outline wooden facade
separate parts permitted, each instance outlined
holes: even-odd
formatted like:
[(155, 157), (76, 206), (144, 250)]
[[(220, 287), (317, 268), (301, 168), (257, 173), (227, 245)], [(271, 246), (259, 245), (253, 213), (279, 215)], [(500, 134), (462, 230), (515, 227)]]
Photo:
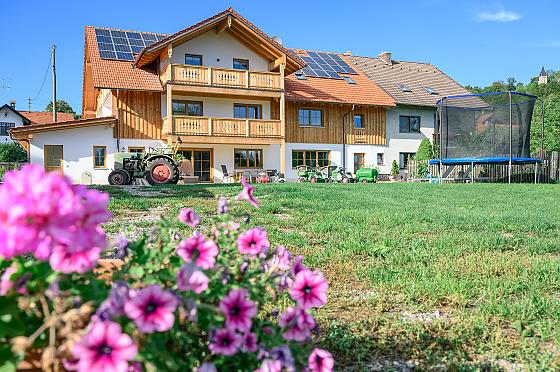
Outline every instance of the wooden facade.
[(161, 93), (156, 92), (134, 91), (113, 91), (113, 103), (112, 101), (113, 114), (118, 120), (118, 124), (115, 129), (115, 137), (119, 138), (138, 139), (162, 139)]
[[(343, 144), (343, 120), (344, 120), (346, 139), (345, 144), (355, 144), (386, 145), (386, 109), (382, 107), (372, 106), (355, 106), (352, 113), (352, 105), (314, 103), (310, 102), (300, 102), (288, 101), (286, 104), (285, 114), (286, 118), (286, 142), (291, 143), (308, 143), (339, 144)], [(301, 127), (298, 122), (299, 118), (299, 108), (321, 109), (322, 113), (323, 127)], [(354, 113), (363, 115), (363, 119), (364, 129), (359, 129), (354, 128), (353, 117)]]

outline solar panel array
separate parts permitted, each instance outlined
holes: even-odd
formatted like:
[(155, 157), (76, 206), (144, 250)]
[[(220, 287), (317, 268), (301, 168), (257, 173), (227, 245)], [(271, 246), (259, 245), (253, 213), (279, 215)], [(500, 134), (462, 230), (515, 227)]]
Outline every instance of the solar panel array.
[(113, 59), (127, 61), (134, 61), (134, 55), (139, 53), (143, 48), (163, 39), (168, 35), (140, 32), (124, 31), (99, 28), (95, 28), (96, 39), (101, 59)]
[(340, 79), (343, 79), (338, 73), (357, 74), (339, 55), (332, 53), (313, 52), (309, 51), (307, 55), (299, 54), (300, 57), (306, 62), (307, 66), (301, 70), (306, 76)]

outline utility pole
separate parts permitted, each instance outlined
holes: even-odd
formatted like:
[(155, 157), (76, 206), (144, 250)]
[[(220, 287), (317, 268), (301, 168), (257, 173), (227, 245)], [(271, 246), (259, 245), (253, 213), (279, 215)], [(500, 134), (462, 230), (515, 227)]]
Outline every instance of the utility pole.
[(54, 43), (52, 46), (52, 103), (53, 119), (53, 123), (57, 122), (57, 109), (56, 100), (57, 102), (56, 93), (56, 46)]
[(31, 112), (31, 103), (32, 101), (30, 97), (27, 99), (28, 103), (28, 112)]

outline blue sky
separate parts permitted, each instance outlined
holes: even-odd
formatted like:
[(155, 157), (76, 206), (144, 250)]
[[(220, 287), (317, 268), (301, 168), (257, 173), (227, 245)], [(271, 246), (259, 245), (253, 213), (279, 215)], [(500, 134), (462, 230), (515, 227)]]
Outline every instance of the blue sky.
[(166, 33), (175, 32), (231, 6), (270, 35), (280, 35), (285, 46), (338, 52), (351, 51), (356, 55), (374, 56), (383, 51), (392, 51), (394, 59), (428, 62), (435, 65), (464, 85), (487, 85), (493, 81), (513, 76), (524, 83), (538, 73), (542, 64), (548, 69), (560, 70), (560, 32), (556, 31), (560, 2), (555, 0), (513, 1), (456, 0), (362, 1), (341, 0), (305, 1), (221, 1), (217, 0), (195, 1), (182, 0), (144, 1), (135, 0), (57, 1), (30, 0), (26, 1), (3, 1), (0, 28), (1, 51), (0, 66), (0, 102), (6, 102), (11, 98), (16, 99), (18, 109), (27, 109), (27, 97), (35, 98), (31, 110), (42, 110), (50, 100), (51, 89), (50, 70), (42, 90), (40, 90), (49, 61), (51, 44), (57, 44), (58, 98), (67, 100), (77, 112), (81, 112), (81, 101), (83, 54), (83, 26), (90, 25)]

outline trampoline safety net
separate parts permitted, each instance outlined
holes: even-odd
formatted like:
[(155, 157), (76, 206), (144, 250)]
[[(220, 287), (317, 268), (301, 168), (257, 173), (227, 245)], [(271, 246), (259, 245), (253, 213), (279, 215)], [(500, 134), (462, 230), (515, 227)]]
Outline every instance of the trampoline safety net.
[(441, 159), (480, 158), (528, 158), (530, 154), (530, 130), (533, 111), (537, 97), (513, 92), (491, 93), (475, 95), (455, 96), (446, 97), (438, 102), (438, 123), (440, 138), (438, 139)]

